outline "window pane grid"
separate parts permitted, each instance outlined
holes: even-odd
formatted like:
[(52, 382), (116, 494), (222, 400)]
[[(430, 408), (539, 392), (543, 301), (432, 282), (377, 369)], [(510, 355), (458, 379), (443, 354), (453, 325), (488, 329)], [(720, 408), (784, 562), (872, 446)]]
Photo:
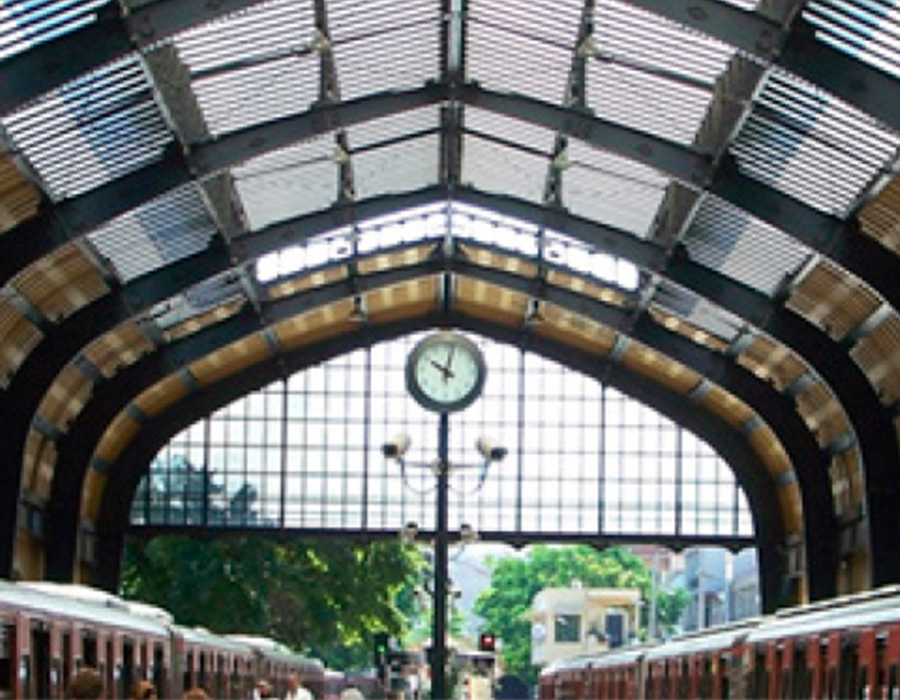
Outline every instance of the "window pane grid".
[[(745, 498), (727, 464), (701, 440), (644, 405), (577, 372), (517, 348), (473, 336), (485, 353), (489, 370), (483, 398), (450, 418), (449, 527), (457, 531), (464, 523), (485, 533), (546, 535), (753, 537), (753, 525)], [(435, 465), (438, 447), (438, 416), (421, 409), (407, 393), (404, 370), (407, 356), (421, 333), (358, 351), (295, 374), (225, 407), (175, 436), (157, 455), (133, 502), (132, 521), (135, 525), (198, 525), (300, 529), (395, 531), (412, 521), (424, 532), (435, 529)], [(403, 432), (413, 439), (403, 467), (381, 456), (380, 446)], [(484, 469), (475, 445), (481, 436), (507, 448), (507, 458)]]

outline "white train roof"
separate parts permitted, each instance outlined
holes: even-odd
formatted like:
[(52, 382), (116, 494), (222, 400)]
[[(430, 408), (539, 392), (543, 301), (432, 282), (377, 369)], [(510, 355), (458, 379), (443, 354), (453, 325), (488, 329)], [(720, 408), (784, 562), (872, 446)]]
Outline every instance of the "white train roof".
[(9, 607), (28, 610), (36, 614), (64, 617), (106, 626), (129, 630), (133, 632), (168, 637), (169, 631), (166, 625), (151, 618), (131, 613), (118, 597), (81, 586), (73, 588), (60, 584), (28, 584), (0, 581), (0, 608)]

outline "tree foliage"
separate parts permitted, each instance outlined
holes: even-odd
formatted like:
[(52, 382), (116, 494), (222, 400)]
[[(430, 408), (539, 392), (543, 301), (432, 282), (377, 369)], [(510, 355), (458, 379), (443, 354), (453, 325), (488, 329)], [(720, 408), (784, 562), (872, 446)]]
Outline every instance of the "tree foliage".
[[(491, 584), (476, 600), (475, 612), (485, 620), (485, 629), (491, 629), (502, 641), (502, 658), (507, 671), (534, 683), (536, 671), (531, 664), (531, 626), (529, 614), (534, 596), (544, 588), (569, 586), (576, 580), (586, 587), (638, 588), (647, 601), (651, 593), (651, 573), (641, 559), (626, 549), (612, 548), (600, 552), (588, 546), (573, 546), (559, 547), (535, 546), (523, 557), (512, 557), (491, 561), (492, 576)], [(685, 598), (676, 594), (657, 593), (660, 624), (671, 625), (676, 622), (686, 602)]]
[(182, 624), (201, 625), (217, 633), (241, 633), (271, 636), (302, 652), (317, 656), (336, 668), (359, 668), (370, 665), (371, 634), (381, 629), (397, 636), (404, 632), (407, 614), (398, 603), (398, 591), (411, 585), (422, 562), (415, 550), (395, 543), (373, 543), (366, 546), (331, 540), (314, 542), (284, 541), (262, 536), (237, 536), (208, 540), (169, 536), (127, 545), (122, 580), (123, 595), (164, 607)]

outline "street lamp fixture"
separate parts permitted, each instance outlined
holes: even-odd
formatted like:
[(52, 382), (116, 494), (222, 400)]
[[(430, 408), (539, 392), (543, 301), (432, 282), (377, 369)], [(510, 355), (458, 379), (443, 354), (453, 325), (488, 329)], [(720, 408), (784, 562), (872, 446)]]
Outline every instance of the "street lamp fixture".
[[(382, 446), (382, 452), (385, 459), (396, 461), (400, 467), (404, 482), (408, 486), (406, 474), (407, 468), (415, 467), (432, 469), (436, 482), (436, 527), (434, 543), (434, 567), (431, 672), (433, 697), (442, 698), (448, 697), (446, 683), (446, 665), (447, 597), (459, 594), (449, 588), (448, 563), (449, 532), (448, 527), (448, 505), (449, 475), (454, 469), (479, 468), (479, 476), (475, 491), (482, 487), (491, 464), (503, 460), (507, 454), (507, 449), (486, 438), (479, 438), (476, 442), (476, 447), (481, 457), (480, 463), (472, 465), (451, 465), (448, 456), (448, 428), (447, 413), (441, 415), (439, 456), (437, 460), (428, 462), (409, 462), (405, 457), (411, 444), (410, 436), (402, 433)], [(412, 543), (420, 531), (416, 523), (408, 523), (400, 530), (400, 539), (405, 543)], [(460, 528), (460, 542), (467, 544), (478, 541), (478, 533), (470, 524), (462, 524)]]

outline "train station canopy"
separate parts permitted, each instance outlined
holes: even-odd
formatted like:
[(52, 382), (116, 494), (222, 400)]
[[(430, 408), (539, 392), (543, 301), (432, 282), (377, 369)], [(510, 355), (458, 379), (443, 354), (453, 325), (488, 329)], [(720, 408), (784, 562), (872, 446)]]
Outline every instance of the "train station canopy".
[(896, 426), (900, 409), (900, 183), (896, 178), (900, 140), (900, 12), (890, 0), (403, 0), (120, 0), (1, 0), (0, 28), (0, 575), (88, 580), (108, 570), (114, 534), (126, 528), (130, 498), (156, 449), (188, 422), (281, 376), (371, 343), (427, 328), (460, 327), (536, 351), (631, 394), (697, 433), (730, 462), (748, 497), (763, 564), (792, 599), (814, 598), (900, 581), (900, 451)]

